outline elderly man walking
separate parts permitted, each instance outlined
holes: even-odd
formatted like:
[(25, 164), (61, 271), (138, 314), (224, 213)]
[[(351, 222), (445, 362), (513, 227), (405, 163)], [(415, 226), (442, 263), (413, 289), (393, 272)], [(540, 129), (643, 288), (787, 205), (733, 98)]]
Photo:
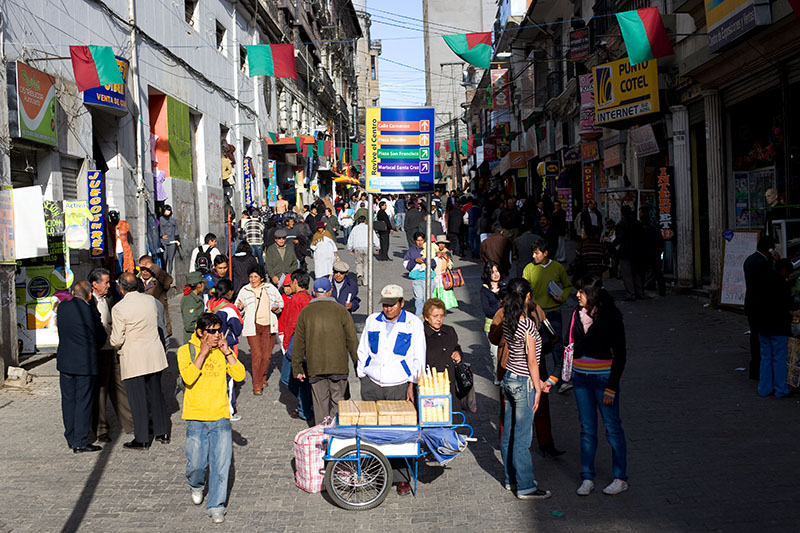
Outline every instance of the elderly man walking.
[(58, 307), (57, 323), (59, 334), (59, 344), (57, 352), (57, 369), (60, 374), (60, 383), (62, 403), (62, 416), (65, 429), (64, 436), (74, 453), (99, 451), (101, 447), (89, 443), (88, 438), (94, 401), (93, 392), (99, 367), (98, 354), (107, 337), (106, 332), (101, 323), (99, 314), (92, 302), (91, 287), (87, 281), (78, 281), (72, 289), (73, 299), (62, 302)]
[[(300, 312), (294, 334), (292, 354), (292, 373), (301, 381), (308, 379), (311, 385), (315, 423), (321, 423), (326, 417), (335, 416), (338, 411), (338, 402), (344, 399), (349, 371), (348, 357), (357, 365), (358, 340), (353, 320), (349, 312), (331, 296), (332, 286), (328, 278), (324, 277), (314, 281), (314, 299)], [(303, 360), (306, 364), (307, 374), (303, 369)]]
[(145, 450), (149, 448), (151, 443), (150, 422), (156, 439), (165, 444), (170, 442), (170, 424), (161, 388), (161, 372), (168, 366), (164, 349), (158, 330), (158, 311), (155, 299), (149, 295), (137, 292), (137, 280), (133, 274), (125, 273), (119, 279), (120, 291), (124, 298), (112, 309), (112, 328), (110, 344), (118, 350), (121, 369), (121, 376), (125, 384), (134, 424), (134, 439), (124, 444), (124, 448)]

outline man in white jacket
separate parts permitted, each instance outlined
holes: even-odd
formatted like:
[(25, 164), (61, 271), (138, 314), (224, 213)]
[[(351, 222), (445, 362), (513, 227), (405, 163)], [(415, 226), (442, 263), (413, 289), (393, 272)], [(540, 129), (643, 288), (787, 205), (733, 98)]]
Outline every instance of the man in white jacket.
[[(366, 283), (368, 254), (370, 249), (369, 236), (369, 227), (364, 216), (360, 216), (356, 225), (351, 232), (347, 242), (347, 250), (351, 252), (355, 257), (357, 278), (359, 285), (365, 285)], [(379, 237), (373, 229), (372, 236), (372, 248), (377, 252), (379, 248)]]
[[(423, 323), (419, 318), (404, 310), (404, 297), (402, 287), (391, 283), (381, 290), (381, 299), (382, 311), (371, 314), (367, 318), (357, 351), (358, 355), (357, 374), (361, 382), (361, 397), (363, 401), (398, 400), (414, 401), (414, 385), (426, 362), (426, 344)], [(410, 484), (406, 481), (399, 481), (397, 485), (398, 494), (405, 495), (410, 493)], [(395, 463), (396, 479), (401, 480), (403, 473)]]

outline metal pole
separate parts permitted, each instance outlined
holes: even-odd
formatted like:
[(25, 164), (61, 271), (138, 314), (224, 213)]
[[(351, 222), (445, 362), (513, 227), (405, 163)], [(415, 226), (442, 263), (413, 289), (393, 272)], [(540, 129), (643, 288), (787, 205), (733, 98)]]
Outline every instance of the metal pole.
[(373, 281), (373, 262), (374, 256), (373, 252), (374, 248), (373, 237), (373, 219), (372, 212), (373, 194), (368, 192), (368, 214), (367, 218), (368, 228), (368, 240), (367, 275), (367, 285), (368, 307), (368, 314), (372, 314), (374, 306), (373, 295), (374, 290)]
[(136, 114), (135, 119), (136, 171), (138, 215), (136, 225), (138, 240), (139, 253), (144, 253), (146, 249), (147, 211), (147, 191), (144, 180), (143, 137), (142, 126), (143, 122), (142, 115), (142, 104), (140, 90), (137, 38), (136, 31), (136, 19), (135, 0), (129, 0), (130, 41), (131, 45), (131, 71), (132, 93)]
[[(431, 243), (432, 219), (433, 212), (432, 199), (432, 194), (427, 192), (426, 197), (428, 205), (428, 214), (426, 224), (426, 244), (425, 242), (426, 257), (425, 296), (426, 301), (431, 297), (431, 285), (430, 281), (432, 248)], [(416, 312), (421, 315), (422, 310), (418, 309)]]
[[(454, 86), (453, 93), (453, 103), (454, 123), (456, 147), (455, 153), (456, 159), (456, 170), (457, 182), (454, 188), (457, 191), (461, 189), (463, 182), (461, 163), (461, 158), (459, 134), (459, 126), (458, 122), (460, 119), (460, 113), (456, 111), (458, 106), (457, 101), (457, 92)], [(453, 68), (456, 64), (451, 64), (451, 84), (453, 81)], [(463, 63), (461, 65), (463, 68)]]

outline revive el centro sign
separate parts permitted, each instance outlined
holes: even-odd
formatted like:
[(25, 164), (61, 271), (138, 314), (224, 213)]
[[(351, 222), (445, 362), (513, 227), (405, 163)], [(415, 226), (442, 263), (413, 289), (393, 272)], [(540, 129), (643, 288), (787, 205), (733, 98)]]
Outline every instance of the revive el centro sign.
[(595, 123), (604, 124), (659, 112), (658, 78), (657, 60), (646, 61), (634, 66), (630, 66), (628, 57), (620, 60), (594, 67), (593, 72), (595, 88)]

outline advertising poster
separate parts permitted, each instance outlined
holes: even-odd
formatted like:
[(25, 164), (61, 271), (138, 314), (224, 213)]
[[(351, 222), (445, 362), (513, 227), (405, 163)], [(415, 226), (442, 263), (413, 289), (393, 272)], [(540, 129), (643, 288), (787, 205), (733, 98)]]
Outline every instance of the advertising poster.
[(595, 123), (603, 124), (659, 112), (658, 78), (657, 60), (646, 61), (631, 67), (627, 57), (620, 60), (593, 67), (593, 77), (595, 92)]
[(13, 116), (11, 131), (12, 136), (53, 146), (57, 146), (57, 107), (55, 78), (23, 63), (16, 61), (16, 112)]
[(367, 135), (366, 156), (366, 187), (368, 192), (428, 193), (433, 191), (434, 179), (434, 155), (432, 135), (434, 131), (434, 108), (368, 108), (366, 112)]
[(45, 224), (42, 190), (39, 186), (16, 188), (12, 190), (13, 195), (15, 246), (15, 259), (22, 259), (33, 258), (46, 255), (48, 248), (48, 242)]
[(572, 188), (557, 188), (557, 198), (561, 201), (562, 207), (566, 213), (566, 219), (569, 223), (573, 221), (573, 213), (572, 192)]
[(71, 249), (89, 249), (89, 219), (94, 217), (88, 207), (88, 201), (65, 201), (63, 202), (64, 208), (64, 234), (66, 246)]
[(760, 25), (770, 24), (771, 18), (769, 3), (755, 2), (751, 0), (705, 0), (706, 19), (708, 30), (708, 44), (710, 52), (714, 52), (733, 42)]
[(492, 109), (509, 109), (511, 96), (510, 91), (509, 74), (508, 69), (491, 69), (492, 101)]
[(46, 236), (50, 236), (63, 235), (65, 227), (65, 222), (62, 202), (44, 201), (43, 206), (45, 221)]
[(8, 186), (0, 188), (0, 263), (6, 263), (15, 261), (15, 239), (14, 224), (13, 195), (12, 188)]
[(586, 138), (595, 138), (602, 133), (602, 129), (595, 126), (595, 92), (592, 73), (582, 74), (578, 76), (578, 83), (580, 98), (579, 136)]
[(89, 222), (90, 253), (92, 258), (105, 256), (106, 252), (105, 232), (103, 184), (102, 171), (88, 171), (87, 175), (88, 181), (88, 198), (89, 209), (91, 216)]
[(588, 165), (583, 167), (583, 203), (586, 204), (590, 201), (594, 199), (594, 170), (592, 166)]

